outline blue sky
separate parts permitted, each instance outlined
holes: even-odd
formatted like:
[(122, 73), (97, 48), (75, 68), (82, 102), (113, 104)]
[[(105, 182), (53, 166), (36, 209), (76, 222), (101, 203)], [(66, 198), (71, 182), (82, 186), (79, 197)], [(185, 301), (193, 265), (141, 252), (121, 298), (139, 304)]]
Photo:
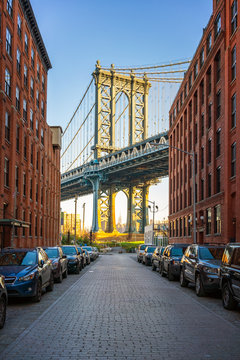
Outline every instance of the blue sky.
[[(207, 24), (212, 12), (212, 0), (173, 0), (169, 1), (163, 0), (128, 0), (116, 1), (104, 0), (100, 1), (94, 0), (30, 0), (47, 50), (53, 67), (48, 73), (48, 115), (47, 120), (50, 125), (60, 125), (64, 129), (78, 104), (80, 99), (90, 80), (97, 58), (104, 65), (109, 66), (112, 62), (116, 65), (134, 65), (157, 64), (184, 59), (192, 57), (202, 36), (203, 29)], [(160, 208), (164, 208), (168, 201), (167, 180), (150, 191), (150, 199), (157, 199)], [(73, 212), (75, 207), (71, 204), (67, 209)], [(79, 201), (79, 211), (83, 203), (84, 199)], [(161, 216), (167, 217), (167, 209)], [(89, 205), (89, 215), (91, 212), (91, 205)]]

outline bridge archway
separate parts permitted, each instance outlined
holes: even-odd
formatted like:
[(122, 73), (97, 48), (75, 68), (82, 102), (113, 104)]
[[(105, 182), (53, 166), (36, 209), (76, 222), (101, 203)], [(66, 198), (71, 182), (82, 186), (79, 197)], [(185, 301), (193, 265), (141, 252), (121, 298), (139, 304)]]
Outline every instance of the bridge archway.
[(119, 92), (116, 96), (116, 100), (115, 121), (115, 147), (117, 148), (121, 148), (125, 147), (129, 145), (129, 132), (130, 128), (129, 123), (129, 97), (122, 91), (123, 92)]
[(127, 232), (127, 219), (128, 203), (128, 199), (127, 194), (123, 191), (121, 190), (116, 193), (115, 203), (120, 205), (116, 207), (115, 208), (115, 218), (116, 228), (120, 233), (124, 233)]

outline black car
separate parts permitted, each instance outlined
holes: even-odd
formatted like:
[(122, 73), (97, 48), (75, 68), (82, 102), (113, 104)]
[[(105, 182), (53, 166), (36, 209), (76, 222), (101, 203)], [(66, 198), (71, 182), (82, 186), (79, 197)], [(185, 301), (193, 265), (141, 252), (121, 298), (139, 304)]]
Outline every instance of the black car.
[(227, 310), (232, 310), (236, 308), (238, 303), (240, 303), (240, 243), (232, 243), (227, 245), (222, 258), (222, 265), (220, 271), (220, 284), (222, 292), (222, 301), (224, 308), (229, 309)]
[(168, 276), (168, 280), (172, 281), (173, 280), (180, 275), (180, 264), (183, 254), (187, 248), (188, 244), (171, 244), (167, 246), (166, 246), (161, 259), (160, 268), (160, 272), (163, 277), (167, 275)]
[(2, 329), (4, 325), (6, 317), (7, 299), (7, 292), (4, 280), (4, 276), (2, 275), (0, 275), (0, 329)]
[(148, 266), (149, 265), (151, 265), (151, 262), (152, 256), (156, 248), (156, 246), (154, 245), (149, 245), (145, 248), (142, 259), (142, 264), (144, 264)]
[(161, 258), (164, 250), (166, 248), (162, 246), (158, 246), (155, 250), (152, 256), (152, 269), (154, 272), (157, 268), (160, 269)]
[(61, 245), (62, 250), (65, 255), (67, 256), (68, 262), (68, 270), (69, 274), (70, 272), (74, 273), (79, 274), (82, 269), (82, 256), (79, 252), (76, 245)]
[(39, 302), (41, 299), (42, 290), (46, 288), (47, 291), (52, 291), (54, 286), (54, 280), (52, 264), (46, 253), (40, 246), (36, 248), (3, 249), (0, 253), (0, 272), (3, 276), (4, 274), (7, 291), (9, 297), (31, 297), (35, 302)]
[(216, 291), (219, 290), (220, 282), (220, 269), (222, 256), (225, 248), (224, 246), (210, 246), (193, 244), (193, 245), (188, 246), (182, 258), (181, 262), (180, 283), (182, 287), (187, 286), (189, 282), (195, 284), (195, 291), (198, 296), (204, 296), (206, 292)]
[(68, 274), (68, 264), (67, 257), (63, 252), (61, 248), (62, 247), (57, 246), (55, 247), (44, 247), (44, 249), (52, 263), (53, 269), (54, 278), (57, 282), (61, 283), (63, 278), (66, 278)]

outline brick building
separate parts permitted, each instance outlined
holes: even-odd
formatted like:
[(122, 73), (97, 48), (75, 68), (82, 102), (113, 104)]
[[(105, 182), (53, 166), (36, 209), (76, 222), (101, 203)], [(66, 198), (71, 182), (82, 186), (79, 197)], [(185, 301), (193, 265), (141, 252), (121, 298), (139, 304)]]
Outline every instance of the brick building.
[[(176, 97), (170, 110), (170, 121), (169, 144), (186, 151), (195, 153), (196, 166), (195, 171), (196, 178), (195, 187), (197, 234), (197, 243), (225, 243), (240, 239), (240, 156), (236, 155), (240, 153), (240, 117), (238, 96), (240, 96), (240, 36), (238, 16), (239, 0), (213, 0), (213, 13), (206, 27), (203, 31), (203, 35)], [(191, 156), (170, 148), (169, 165), (170, 242), (193, 242), (193, 187), (192, 164)]]
[(55, 244), (59, 240), (60, 224), (60, 159), (61, 129), (57, 127), (48, 127), (46, 120), (47, 88), (47, 74), (51, 64), (40, 33), (32, 8), (29, 0), (2, 0), (0, 4), (0, 175), (0, 226), (1, 246), (14, 246), (18, 247)]

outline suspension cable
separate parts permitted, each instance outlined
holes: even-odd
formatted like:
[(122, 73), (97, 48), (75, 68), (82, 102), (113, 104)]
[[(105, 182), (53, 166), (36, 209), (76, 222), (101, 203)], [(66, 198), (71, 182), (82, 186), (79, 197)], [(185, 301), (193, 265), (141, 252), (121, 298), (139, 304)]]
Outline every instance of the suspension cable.
[(123, 71), (136, 70), (151, 69), (161, 68), (174, 66), (178, 65), (187, 64), (191, 62), (191, 60), (185, 60), (185, 61), (174, 63), (161, 65), (149, 66), (145, 66), (125, 68), (117, 68), (111, 69), (113, 68), (104, 67), (101, 69), (106, 70)]

